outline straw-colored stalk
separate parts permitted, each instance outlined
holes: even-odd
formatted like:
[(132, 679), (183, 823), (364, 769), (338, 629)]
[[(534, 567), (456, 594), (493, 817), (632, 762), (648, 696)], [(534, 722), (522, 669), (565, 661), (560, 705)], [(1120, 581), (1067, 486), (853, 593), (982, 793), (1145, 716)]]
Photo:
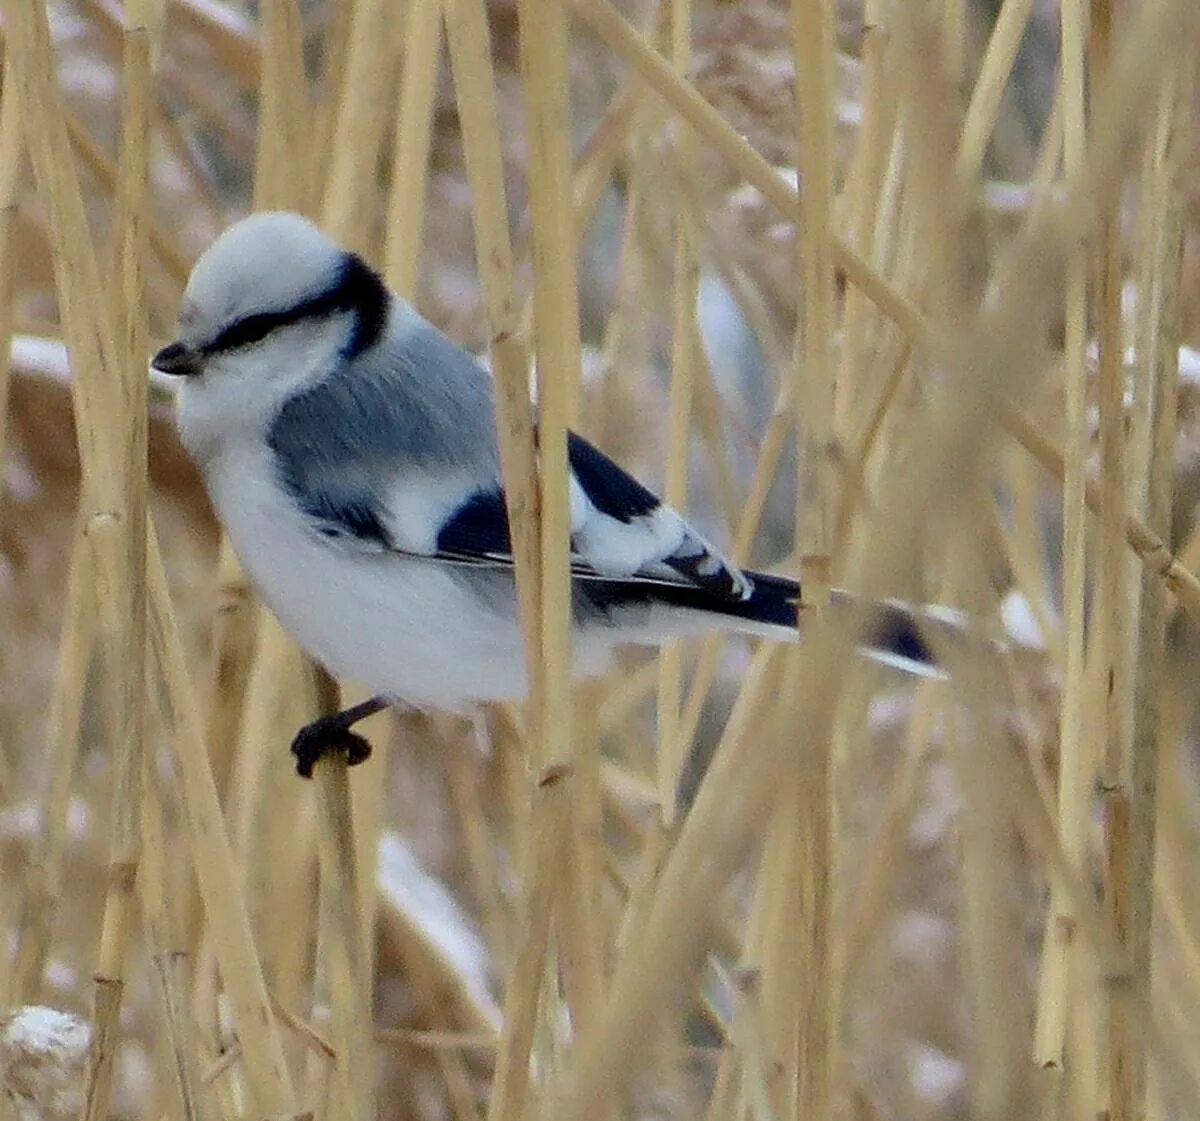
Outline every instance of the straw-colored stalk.
[[(1142, 212), (1136, 340), (1140, 382), (1133, 428), (1134, 479), (1145, 481), (1132, 492), (1150, 526), (1162, 534), (1169, 533), (1176, 433), (1182, 244), (1182, 202), (1177, 181), (1184, 136), (1190, 132), (1190, 75), (1185, 67), (1195, 56), (1190, 51), (1165, 71), (1159, 93), (1157, 120), (1146, 149), (1141, 186)], [(1158, 813), (1157, 792), (1163, 725), (1161, 713), (1166, 669), (1165, 633), (1166, 599), (1162, 585), (1143, 574), (1135, 621), (1137, 658), (1132, 684), (1132, 721), (1128, 783), (1130, 838), (1127, 885), (1129, 921), (1125, 933), (1133, 985), (1148, 996), (1152, 991), (1152, 939), (1155, 909), (1154, 889)], [(1137, 1032), (1127, 1031), (1129, 1099), (1133, 1115), (1145, 1116), (1148, 1104), (1148, 1055), (1144, 1040)]]
[(472, 187), (477, 264), (490, 333), (490, 356), (496, 390), (498, 438), (511, 533), (531, 695), (537, 696), (540, 673), (540, 575), (539, 519), (535, 451), (527, 356), (516, 335), (519, 319), (513, 281), (513, 255), (507, 224), (507, 210), (491, 49), (485, 11), (480, 0), (447, 0), (444, 18), (463, 133), (467, 171)]
[[(765, 933), (770, 943), (764, 962), (768, 1001), (763, 1004), (772, 1046), (783, 1071), (782, 1115), (830, 1116), (835, 1108), (839, 1020), (834, 890), (837, 863), (834, 740), (833, 727), (799, 720), (781, 734), (791, 739), (804, 729), (794, 746), (804, 760), (787, 780), (788, 796), (780, 799), (777, 839), (785, 856), (774, 913)], [(791, 16), (799, 143), (798, 166), (804, 169), (798, 264), (804, 282), (794, 351), (792, 407), (797, 450), (796, 509), (793, 545), (807, 599), (819, 607), (827, 601), (836, 481), (829, 454), (834, 442), (837, 309), (835, 295), (835, 181), (833, 131), (837, 82), (833, 3), (828, 0), (792, 0)], [(800, 675), (808, 669), (798, 650), (789, 651), (786, 696), (801, 697)], [(797, 947), (791, 946), (788, 933), (798, 919)]]
[(120, 312), (115, 369), (119, 407), (110, 418), (110, 465), (116, 469), (111, 492), (118, 501), (109, 521), (91, 521), (85, 532), (112, 525), (116, 563), (107, 575), (111, 583), (100, 588), (100, 607), (119, 623), (108, 636), (106, 652), (112, 681), (111, 731), (115, 757), (109, 876), (97, 970), (92, 1043), (83, 1117), (95, 1121), (107, 1115), (131, 932), (136, 916), (135, 884), (141, 852), (140, 822), (143, 757), (147, 732), (146, 653), (147, 381), (148, 346), (144, 310), (148, 163), (150, 78), (149, 43), (143, 4), (127, 3), (123, 51), (122, 145), (118, 197), (122, 234)]
[[(1119, 181), (1109, 180), (1098, 185), (1097, 266), (1093, 303), (1098, 343), (1097, 395), (1099, 404), (1100, 500), (1097, 558), (1094, 656), (1102, 689), (1102, 754), (1098, 767), (1104, 817), (1105, 903), (1122, 944), (1127, 942), (1130, 927), (1132, 822), (1129, 788), (1131, 774), (1132, 656), (1130, 625), (1132, 585), (1123, 531), (1128, 506), (1124, 350), (1122, 315)], [(1113, 986), (1105, 989), (1101, 1021), (1107, 1025), (1107, 1108), (1114, 1121), (1131, 1121), (1135, 1115), (1136, 1058), (1125, 989)], [(1091, 0), (1089, 59), (1094, 83), (1099, 84), (1107, 73), (1115, 34), (1113, 6), (1108, 0)]]
[(383, 32), (394, 16), (388, 0), (363, 0), (347, 7), (348, 23), (345, 64), (339, 76), (341, 85), (333, 102), (333, 121), (328, 155), (320, 209), (323, 226), (346, 247), (364, 249), (372, 216), (367, 207), (367, 194), (360, 189), (361, 183), (372, 181), (378, 155), (386, 133), (389, 113), (394, 37)]
[(356, 858), (346, 760), (329, 755), (318, 762), (315, 775), (318, 806), (318, 833), (323, 895), (329, 900), (322, 914), (330, 919), (324, 947), (329, 959), (337, 1069), (341, 1082), (342, 1101), (352, 1121), (367, 1121), (374, 1116), (375, 1069), (369, 998), (363, 952)]
[[(371, 1048), (356, 1035), (369, 1018), (372, 954), (367, 951), (363, 896), (375, 886), (359, 881), (354, 819), (346, 758), (332, 757), (322, 761), (317, 777), (322, 828), (318, 832), (321, 856), (322, 928), (320, 951), (330, 964), (327, 978), (341, 1057), (336, 1108), (347, 1109), (359, 1121), (367, 1116), (375, 1079)], [(362, 249), (368, 242), (372, 217), (358, 183), (370, 180), (388, 128), (388, 94), (393, 84), (389, 68), (392, 38), (382, 32), (390, 23), (387, 5), (374, 0), (354, 5), (347, 33), (345, 65), (341, 73), (327, 177), (323, 185), (321, 213), (324, 226), (343, 244)], [(318, 667), (317, 672), (319, 705), (326, 712), (340, 708), (337, 685)]]
[[(509, 234), (490, 39), (482, 0), (446, 0), (446, 31), (463, 134), (467, 169), (472, 188), (476, 255), (491, 339), (490, 352), (496, 390), (498, 440), (513, 549), (532, 710), (536, 711), (546, 686), (542, 676), (540, 516), (535, 446), (526, 354), (518, 338), (519, 315), (513, 284), (513, 257)], [(503, 1121), (524, 1116), (543, 965), (548, 948), (553, 900), (553, 880), (566, 821), (562, 784), (555, 781), (529, 798), (524, 781), (514, 792), (516, 817), (524, 838), (520, 849), (524, 889), (518, 904), (517, 928), (511, 934), (515, 956), (509, 961), (504, 1001), (504, 1026), (498, 1046), (489, 1117)]]
[(308, 209), (308, 184), (301, 173), (305, 131), (308, 126), (301, 12), (298, 0), (268, 0), (261, 6), (261, 77), (259, 83), (258, 141), (254, 181), (254, 209), (290, 208)]
[(1033, 0), (1005, 0), (999, 12), (983, 58), (964, 119), (956, 158), (957, 170), (965, 188), (973, 186), (981, 168), (984, 154), (992, 135), (1004, 95), (1033, 7)]
[[(1087, 756), (1080, 723), (1086, 688), (1083, 655), (1084, 520), (1083, 481), (1085, 476), (1084, 357), (1086, 258), (1080, 250), (1067, 265), (1066, 298), (1066, 458), (1063, 491), (1064, 517), (1064, 624), (1066, 632), (1066, 671), (1062, 702), (1059, 795), (1059, 828), (1073, 869), (1081, 869), (1084, 824), (1089, 794)], [(1073, 923), (1067, 911), (1062, 885), (1054, 884), (1044, 947), (1034, 1060), (1045, 1070), (1061, 1071), (1069, 1007)], [(1074, 174), (1082, 159), (1083, 116), (1071, 117), (1072, 112), (1083, 113), (1082, 42), (1076, 25), (1078, 6), (1063, 4), (1063, 87), (1067, 90), (1069, 149), (1064, 154), (1064, 170)], [(1074, 1019), (1073, 1043), (1078, 1055), (1083, 1044), (1079, 1033), (1091, 1030), (1084, 1013)], [(1047, 1100), (1053, 1109), (1059, 1103), (1053, 1091)], [(964, 160), (967, 138), (959, 158)]]
[(414, 0), (405, 13), (404, 59), (400, 88), (385, 241), (385, 274), (392, 289), (407, 300), (413, 300), (417, 287), (426, 205), (433, 105), (441, 59), (440, 40), (442, 0)]
[(529, 149), (529, 193), (533, 228), (534, 330), (537, 377), (541, 568), (541, 696), (534, 697), (540, 769), (568, 767), (561, 780), (537, 788), (550, 798), (566, 796), (572, 804), (569, 832), (559, 840), (571, 854), (556, 905), (557, 942), (567, 1002), (578, 1030), (586, 1030), (600, 999), (600, 959), (596, 910), (600, 870), (582, 831), (598, 820), (599, 770), (594, 751), (578, 750), (573, 738), (571, 684), (571, 585), (569, 567), (570, 508), (566, 433), (578, 418), (581, 370), (574, 218), (571, 189), (570, 100), (567, 77), (568, 47), (566, 1), (545, 5), (523, 0), (518, 5), (521, 70)]
[[(676, 155), (683, 189), (678, 190), (674, 221), (671, 376), (669, 395), (668, 445), (664, 497), (675, 509), (686, 509), (694, 390), (699, 347), (696, 321), (699, 275), (697, 216), (686, 201), (695, 177), (695, 137), (688, 132), (678, 139)], [(663, 645), (659, 654), (657, 767), (661, 824), (664, 831), (672, 830), (676, 817), (676, 795), (686, 744), (678, 735), (678, 722), (682, 693), (683, 648), (677, 640)], [(690, 0), (672, 0), (670, 15), (672, 64), (678, 73), (686, 77), (692, 63), (692, 6)]]
[(0, 89), (0, 463), (4, 459), (10, 368), (14, 283), (16, 277), (15, 256), (12, 248), (18, 189), (18, 176), (22, 146), (19, 94), (10, 50), (5, 53), (3, 72), (3, 85)]
[[(870, 0), (865, 4), (863, 37), (862, 118), (843, 194), (847, 240), (866, 260), (873, 260), (878, 211), (897, 110), (894, 67), (888, 65), (889, 46), (892, 40), (885, 23), (888, 17), (884, 0)], [(862, 293), (852, 287), (845, 292), (841, 360), (837, 373), (836, 418), (838, 431), (845, 433), (864, 378), (871, 343), (878, 336), (878, 326)]]

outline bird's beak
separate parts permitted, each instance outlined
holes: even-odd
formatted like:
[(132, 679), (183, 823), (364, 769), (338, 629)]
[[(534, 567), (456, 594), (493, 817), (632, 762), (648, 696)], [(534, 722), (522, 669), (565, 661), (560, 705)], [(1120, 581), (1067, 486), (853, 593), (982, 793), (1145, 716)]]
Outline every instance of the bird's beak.
[(200, 352), (180, 342), (174, 342), (160, 350), (151, 361), (151, 366), (162, 373), (184, 377), (194, 376), (202, 372), (202, 356)]

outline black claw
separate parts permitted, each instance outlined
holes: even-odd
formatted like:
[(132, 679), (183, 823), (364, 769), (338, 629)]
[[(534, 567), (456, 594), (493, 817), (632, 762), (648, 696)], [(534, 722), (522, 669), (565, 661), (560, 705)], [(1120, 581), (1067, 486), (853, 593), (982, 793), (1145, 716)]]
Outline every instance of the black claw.
[(316, 764), (322, 757), (333, 752), (344, 753), (348, 767), (360, 764), (370, 757), (372, 750), (368, 741), (363, 737), (349, 730), (335, 718), (321, 718), (302, 728), (293, 740), (291, 751), (296, 758), (297, 773), (304, 778), (311, 778)]

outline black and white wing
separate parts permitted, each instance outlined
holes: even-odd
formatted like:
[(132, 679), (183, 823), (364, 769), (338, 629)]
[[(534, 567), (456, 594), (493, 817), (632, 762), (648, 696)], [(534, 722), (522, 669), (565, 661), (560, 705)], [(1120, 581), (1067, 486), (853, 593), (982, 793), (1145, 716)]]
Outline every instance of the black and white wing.
[[(740, 602), (750, 599), (754, 589), (749, 578), (726, 559), (669, 506), (584, 439), (571, 432), (567, 435), (570, 476), (572, 565), (577, 577), (610, 581), (649, 580), (688, 585), (705, 591), (719, 601)], [(511, 541), (503, 492), (497, 484), (472, 492), (442, 525), (437, 538), (437, 554), (462, 561), (511, 562)]]

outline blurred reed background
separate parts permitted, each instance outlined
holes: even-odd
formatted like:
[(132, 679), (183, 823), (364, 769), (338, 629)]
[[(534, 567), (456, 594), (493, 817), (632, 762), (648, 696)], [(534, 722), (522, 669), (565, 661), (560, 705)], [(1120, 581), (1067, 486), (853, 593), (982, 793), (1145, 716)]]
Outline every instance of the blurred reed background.
[[(1200, 428), (1200, 202), (1195, 85), (1200, 16), (1192, 0), (864, 0), (663, 0), (344, 0), (4, 0), (0, 14), (0, 912), (0, 1107), (21, 1118), (658, 1118), (1173, 1118), (1200, 1102), (1200, 806), (1196, 795)], [(150, 347), (168, 339), (189, 263), (236, 216), (267, 206), (301, 209), (368, 258), (434, 321), (488, 358), (497, 382), (535, 695), (521, 711), (384, 715), (369, 730), (376, 754), (360, 769), (325, 762), (311, 785), (295, 777), (286, 746), (330, 692), (245, 587), (174, 437), (166, 389), (145, 376)], [(711, 641), (630, 655), (609, 679), (570, 689), (566, 623), (565, 426), (576, 426), (686, 509), (738, 558), (805, 577), (808, 640), (798, 648)], [(984, 641), (945, 651), (952, 679), (918, 684), (852, 656), (844, 622), (821, 610), (829, 585), (964, 607)], [(533, 456), (528, 385), (536, 354), (541, 466)]]

